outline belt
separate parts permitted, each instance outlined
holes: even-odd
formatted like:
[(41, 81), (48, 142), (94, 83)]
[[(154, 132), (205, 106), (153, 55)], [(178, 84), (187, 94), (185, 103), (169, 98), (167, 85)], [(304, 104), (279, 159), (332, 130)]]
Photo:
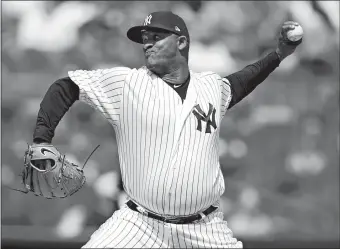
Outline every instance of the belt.
[(129, 200), (126, 204), (131, 210), (135, 211), (154, 219), (162, 221), (167, 223), (178, 224), (188, 224), (201, 219), (208, 215), (217, 209), (217, 207), (213, 206), (211, 206), (202, 212), (197, 214), (191, 215), (186, 217), (170, 218), (166, 218), (147, 211), (143, 208), (139, 206), (131, 200)]

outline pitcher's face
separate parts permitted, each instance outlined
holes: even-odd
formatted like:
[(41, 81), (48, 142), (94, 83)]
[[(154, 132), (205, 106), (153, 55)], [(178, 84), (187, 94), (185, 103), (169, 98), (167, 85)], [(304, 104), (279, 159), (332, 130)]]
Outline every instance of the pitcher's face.
[(145, 59), (147, 68), (152, 71), (156, 73), (160, 73), (166, 72), (166, 69), (176, 61), (176, 58), (179, 52), (178, 47), (178, 36), (172, 33), (164, 31), (148, 31), (142, 31), (142, 37), (144, 46), (143, 50), (144, 50)]

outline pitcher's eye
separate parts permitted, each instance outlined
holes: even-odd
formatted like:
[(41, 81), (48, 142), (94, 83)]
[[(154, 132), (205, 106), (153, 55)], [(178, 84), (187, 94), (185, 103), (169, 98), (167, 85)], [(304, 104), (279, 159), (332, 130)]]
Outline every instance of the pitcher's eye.
[(156, 41), (160, 40), (160, 36), (158, 35), (154, 35), (154, 40)]
[(148, 39), (147, 36), (142, 36), (142, 41), (144, 45), (146, 43)]

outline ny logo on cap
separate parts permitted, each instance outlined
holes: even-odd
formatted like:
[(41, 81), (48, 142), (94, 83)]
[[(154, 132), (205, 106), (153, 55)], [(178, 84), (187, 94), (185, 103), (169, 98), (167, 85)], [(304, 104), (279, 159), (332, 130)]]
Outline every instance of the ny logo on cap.
[(179, 32), (180, 32), (180, 30), (178, 26), (175, 26), (175, 30)]
[(147, 24), (151, 24), (152, 15), (151, 14), (145, 18), (144, 22), (144, 26), (149, 25)]

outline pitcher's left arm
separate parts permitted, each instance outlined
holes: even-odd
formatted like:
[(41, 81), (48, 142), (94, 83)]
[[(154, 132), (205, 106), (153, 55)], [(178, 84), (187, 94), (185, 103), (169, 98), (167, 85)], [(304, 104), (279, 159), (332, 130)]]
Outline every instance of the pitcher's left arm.
[(301, 43), (302, 39), (294, 43), (290, 43), (287, 38), (287, 32), (294, 29), (298, 25), (296, 22), (288, 21), (283, 24), (278, 41), (277, 48), (266, 56), (260, 60), (254, 63), (247, 66), (241, 70), (225, 77), (222, 80), (229, 86), (231, 93), (231, 99), (227, 109), (229, 109), (239, 102), (248, 95), (261, 83), (279, 66), (281, 61), (285, 58), (293, 53), (298, 45)]

